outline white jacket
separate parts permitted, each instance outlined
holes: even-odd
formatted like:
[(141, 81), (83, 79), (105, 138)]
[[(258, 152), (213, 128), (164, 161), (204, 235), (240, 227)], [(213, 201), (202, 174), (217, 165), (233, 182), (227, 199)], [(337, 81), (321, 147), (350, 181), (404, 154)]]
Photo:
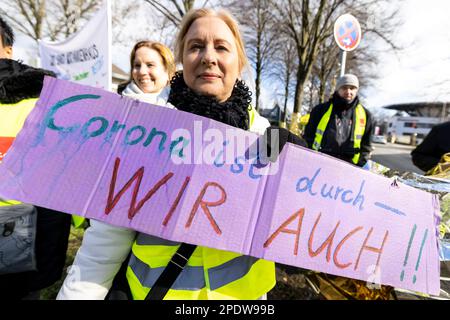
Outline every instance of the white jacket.
[[(82, 244), (77, 253), (74, 261), (57, 296), (57, 300), (103, 300), (111, 287), (114, 278), (130, 251), (136, 236), (136, 232), (132, 230), (113, 226), (99, 221), (91, 220), (91, 225), (85, 232)], [(270, 126), (268, 120), (257, 114), (249, 131), (262, 135), (266, 128)]]
[(169, 95), (170, 91), (170, 87), (165, 87), (161, 92), (157, 93), (144, 93), (133, 81), (123, 90), (122, 95), (145, 102), (158, 105), (165, 106), (169, 108), (174, 108), (174, 106), (167, 102)]

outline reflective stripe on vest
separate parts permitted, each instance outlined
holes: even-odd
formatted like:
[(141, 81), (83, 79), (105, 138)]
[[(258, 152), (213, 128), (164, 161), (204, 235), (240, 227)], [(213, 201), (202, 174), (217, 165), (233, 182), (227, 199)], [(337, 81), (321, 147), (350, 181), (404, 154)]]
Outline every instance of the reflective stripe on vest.
[[(354, 125), (352, 131), (353, 147), (356, 149), (360, 149), (361, 145), (361, 141), (365, 131), (366, 123), (366, 113), (364, 109), (359, 103), (355, 109), (353, 120)], [(323, 136), (324, 134), (330, 119), (333, 107), (331, 102), (327, 111), (320, 120), (316, 130), (315, 137), (312, 147), (312, 149), (319, 151), (321, 147)], [(360, 152), (357, 152), (352, 159), (352, 163), (356, 164), (359, 162)]]
[[(164, 299), (255, 299), (267, 292), (275, 285), (275, 271), (273, 262), (263, 260), (248, 256), (198, 246), (189, 260), (186, 266)], [(140, 233), (134, 243), (127, 273), (127, 277), (134, 299), (144, 299), (146, 295), (169, 261), (178, 248), (179, 243)]]
[[(174, 283), (171, 289), (176, 290), (202, 290), (205, 286), (204, 270), (202, 266), (190, 266), (188, 264), (180, 274)], [(152, 268), (143, 262), (138, 259), (133, 253), (130, 259), (129, 266), (132, 270), (134, 274), (142, 285), (150, 289), (156, 281), (164, 270), (165, 266), (156, 268)]]
[(250, 256), (246, 256), (242, 255), (224, 263), (218, 267), (210, 268), (208, 271), (209, 281), (211, 290), (215, 290), (232, 282), (238, 280), (244, 276), (249, 272), (251, 268), (258, 259)]
[[(210, 287), (211, 290), (215, 290), (239, 279), (249, 272), (249, 271), (253, 265), (258, 259), (250, 256), (239, 256), (219, 266), (208, 269), (208, 275)], [(203, 266), (193, 266), (187, 265), (176, 280), (171, 289), (176, 290), (200, 290), (206, 287)], [(133, 254), (132, 254), (130, 259), (129, 266), (133, 271), (140, 283), (146, 287), (151, 288), (166, 267), (152, 268), (140, 260)]]

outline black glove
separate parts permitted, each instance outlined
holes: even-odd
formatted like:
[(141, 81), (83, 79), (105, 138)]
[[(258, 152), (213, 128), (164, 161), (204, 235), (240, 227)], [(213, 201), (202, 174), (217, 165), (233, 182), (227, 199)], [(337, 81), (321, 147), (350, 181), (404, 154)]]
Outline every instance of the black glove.
[[(265, 167), (269, 162), (276, 162), (276, 161), (284, 146), (287, 142), (302, 146), (307, 148), (307, 144), (305, 140), (298, 136), (292, 133), (287, 129), (276, 126), (271, 126), (266, 129), (264, 134), (255, 142), (257, 144), (256, 149), (258, 151), (257, 160), (255, 167), (260, 168)], [(248, 149), (245, 155), (248, 161), (251, 157), (249, 151), (252, 147)], [(273, 152), (274, 147), (278, 146), (278, 152)]]
[(263, 138), (266, 144), (268, 152), (268, 155), (271, 161), (275, 162), (277, 160), (278, 154), (272, 154), (272, 139), (274, 142), (278, 142), (278, 149), (280, 153), (287, 142), (302, 146), (308, 148), (306, 141), (302, 138), (290, 132), (289, 130), (275, 126), (271, 126), (266, 129)]

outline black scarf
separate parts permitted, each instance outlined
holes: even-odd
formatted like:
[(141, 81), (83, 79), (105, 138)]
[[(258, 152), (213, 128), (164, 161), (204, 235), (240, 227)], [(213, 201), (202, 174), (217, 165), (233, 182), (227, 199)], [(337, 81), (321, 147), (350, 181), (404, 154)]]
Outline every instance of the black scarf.
[(345, 99), (339, 96), (339, 95), (336, 91), (333, 95), (332, 99), (333, 105), (334, 106), (339, 110), (343, 110), (342, 111), (350, 109), (354, 107), (359, 103), (359, 99), (357, 95), (353, 101), (349, 102)]
[(250, 107), (251, 99), (251, 93), (248, 87), (241, 81), (236, 81), (231, 97), (226, 101), (222, 103), (218, 102), (216, 98), (200, 95), (196, 93), (187, 86), (183, 78), (182, 72), (177, 72), (171, 81), (171, 90), (168, 102), (174, 105), (177, 109), (216, 120), (229, 125), (246, 130), (249, 130), (249, 116), (248, 111)]

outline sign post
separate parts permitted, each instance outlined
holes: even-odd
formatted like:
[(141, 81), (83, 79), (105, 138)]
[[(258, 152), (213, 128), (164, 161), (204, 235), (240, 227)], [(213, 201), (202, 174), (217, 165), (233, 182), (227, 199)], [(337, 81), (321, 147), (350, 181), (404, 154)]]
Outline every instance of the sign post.
[(343, 76), (345, 74), (346, 60), (347, 52), (356, 49), (360, 42), (361, 38), (361, 29), (360, 25), (358, 21), (355, 17), (350, 14), (344, 14), (339, 17), (336, 21), (334, 25), (334, 37), (337, 44), (342, 51), (341, 62), (341, 67), (340, 76)]

